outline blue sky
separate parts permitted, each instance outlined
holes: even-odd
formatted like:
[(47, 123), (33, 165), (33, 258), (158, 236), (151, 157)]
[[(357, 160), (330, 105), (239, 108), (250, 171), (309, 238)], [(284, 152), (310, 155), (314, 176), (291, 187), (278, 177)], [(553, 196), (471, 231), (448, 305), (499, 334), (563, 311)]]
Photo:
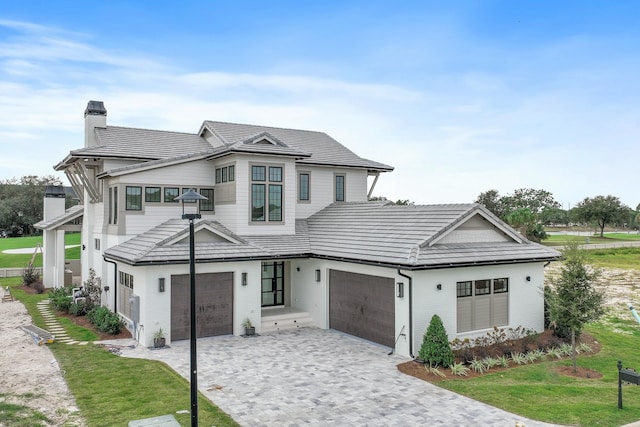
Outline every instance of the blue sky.
[(83, 112), (88, 99), (104, 100), (110, 125), (196, 132), (204, 119), (324, 131), (360, 155), (395, 166), (395, 172), (381, 176), (374, 194), (423, 204), (472, 202), (483, 190), (498, 189), (502, 195), (524, 187), (548, 189), (566, 209), (587, 197), (612, 194), (633, 208), (640, 203), (640, 52), (639, 2), (632, 1), (486, 1), (449, 2), (301, 1), (204, 1), (104, 2), (56, 1), (3, 2), (0, 22), (0, 179), (54, 173), (52, 166), (83, 143)]

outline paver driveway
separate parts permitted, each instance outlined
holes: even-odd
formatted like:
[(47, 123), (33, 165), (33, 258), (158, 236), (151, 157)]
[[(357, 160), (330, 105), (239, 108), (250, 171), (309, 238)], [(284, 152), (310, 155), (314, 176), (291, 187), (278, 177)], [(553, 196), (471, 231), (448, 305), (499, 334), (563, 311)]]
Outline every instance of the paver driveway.
[[(243, 426), (300, 426), (304, 425), (325, 426), (515, 426), (518, 421), (529, 427), (550, 425), (529, 420), (461, 396), (399, 372), (395, 366), (408, 359), (395, 355), (388, 356), (388, 349), (335, 331), (312, 328), (303, 328), (248, 338), (228, 336), (198, 339), (198, 389)], [(189, 340), (173, 342), (170, 349), (152, 350), (141, 347), (123, 350), (123, 356), (163, 360), (184, 377), (189, 379)]]

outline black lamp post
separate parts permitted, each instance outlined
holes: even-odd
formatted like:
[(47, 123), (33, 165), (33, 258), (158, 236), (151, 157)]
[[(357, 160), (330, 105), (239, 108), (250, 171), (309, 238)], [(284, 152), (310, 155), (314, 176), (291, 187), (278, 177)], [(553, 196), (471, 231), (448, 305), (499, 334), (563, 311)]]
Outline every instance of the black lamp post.
[[(197, 388), (197, 353), (196, 342), (197, 338), (196, 329), (196, 308), (195, 304), (196, 298), (195, 273), (195, 250), (194, 227), (194, 220), (201, 218), (199, 210), (199, 201), (208, 199), (197, 192), (193, 188), (175, 198), (182, 202), (182, 219), (189, 219), (189, 237), (190, 249), (189, 253), (190, 275), (190, 365), (191, 417), (191, 427), (198, 427)], [(185, 213), (185, 204), (191, 203), (195, 205), (195, 213)]]

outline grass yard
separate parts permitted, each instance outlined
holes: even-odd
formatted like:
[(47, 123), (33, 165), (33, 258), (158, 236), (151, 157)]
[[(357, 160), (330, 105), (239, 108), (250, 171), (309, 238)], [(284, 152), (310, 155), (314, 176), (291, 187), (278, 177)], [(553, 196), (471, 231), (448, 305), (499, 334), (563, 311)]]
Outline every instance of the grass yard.
[(640, 387), (628, 385), (623, 386), (623, 410), (617, 409), (617, 360), (622, 360), (624, 367), (640, 368), (640, 354), (637, 350), (640, 339), (640, 326), (636, 323), (616, 321), (617, 325), (613, 331), (602, 323), (593, 324), (586, 330), (602, 344), (602, 350), (597, 354), (578, 358), (578, 366), (598, 370), (604, 376), (599, 379), (580, 379), (559, 374), (556, 370), (560, 365), (570, 365), (570, 361), (550, 361), (533, 365), (528, 365), (494, 373), (489, 373), (477, 378), (466, 380), (450, 380), (438, 382), (440, 386), (492, 405), (536, 420), (567, 425), (594, 426), (619, 426), (640, 419)]
[(601, 237), (598, 235), (585, 236), (567, 235), (563, 234), (559, 235), (555, 234), (551, 235), (541, 243), (548, 246), (563, 246), (570, 242), (576, 242), (580, 244), (596, 244), (635, 241), (640, 241), (640, 234), (634, 233), (605, 233), (605, 237)]
[[(65, 378), (83, 416), (91, 427), (127, 425), (128, 421), (167, 414), (173, 414), (183, 427), (190, 425), (190, 414), (176, 414), (177, 410), (190, 410), (190, 388), (188, 382), (163, 363), (138, 359), (129, 359), (117, 356), (104, 349), (92, 345), (82, 346), (55, 343), (49, 345), (65, 374)], [(44, 321), (36, 306), (37, 302), (45, 299), (46, 295), (28, 294), (16, 287), (21, 284), (21, 278), (0, 279), (0, 286), (13, 286), (12, 294), (25, 305), (37, 326), (44, 327)], [(238, 426), (235, 422), (207, 399), (200, 394), (199, 399), (199, 423), (204, 426)], [(76, 326), (70, 326), (66, 318), (60, 318), (61, 322), (74, 335), (90, 339), (96, 334)], [(25, 415), (37, 417), (39, 414), (30, 414), (28, 408), (14, 408)]]
[[(2, 251), (9, 249), (35, 248), (38, 243), (42, 245), (43, 240), (43, 236), (34, 236), (32, 237), (6, 238), (0, 239), (0, 268), (19, 268), (26, 267), (33, 256), (33, 252), (26, 254), (6, 254)], [(81, 233), (65, 233), (65, 245), (80, 245)], [(65, 253), (66, 259), (80, 259), (80, 247), (66, 249)], [(38, 253), (35, 260), (34, 265), (38, 267), (42, 265), (42, 255)]]
[(596, 249), (587, 251), (589, 262), (594, 266), (604, 268), (635, 269), (640, 269), (640, 247), (628, 247), (626, 248)]

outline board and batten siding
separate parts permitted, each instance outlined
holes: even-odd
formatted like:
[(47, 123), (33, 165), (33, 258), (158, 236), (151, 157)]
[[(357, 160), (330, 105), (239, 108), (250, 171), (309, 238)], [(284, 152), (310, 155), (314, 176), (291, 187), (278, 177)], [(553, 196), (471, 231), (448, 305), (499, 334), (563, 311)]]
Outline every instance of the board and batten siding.
[(479, 215), (475, 215), (438, 240), (439, 244), (475, 243), (490, 242), (500, 242), (513, 241), (508, 237), (504, 233)]
[(336, 174), (341, 174), (345, 175), (345, 196), (347, 202), (363, 202), (367, 200), (367, 171), (359, 169), (335, 168), (327, 167), (309, 166), (302, 164), (297, 166), (297, 171), (310, 172), (310, 201), (298, 202), (298, 172), (295, 178), (296, 190), (294, 195), (296, 202), (296, 218), (307, 218), (335, 201), (335, 183), (334, 178)]
[(215, 169), (213, 163), (202, 160), (173, 165), (169, 165), (148, 170), (132, 171), (128, 174), (113, 178), (114, 181), (126, 185), (172, 186), (185, 187), (213, 187), (215, 183)]

